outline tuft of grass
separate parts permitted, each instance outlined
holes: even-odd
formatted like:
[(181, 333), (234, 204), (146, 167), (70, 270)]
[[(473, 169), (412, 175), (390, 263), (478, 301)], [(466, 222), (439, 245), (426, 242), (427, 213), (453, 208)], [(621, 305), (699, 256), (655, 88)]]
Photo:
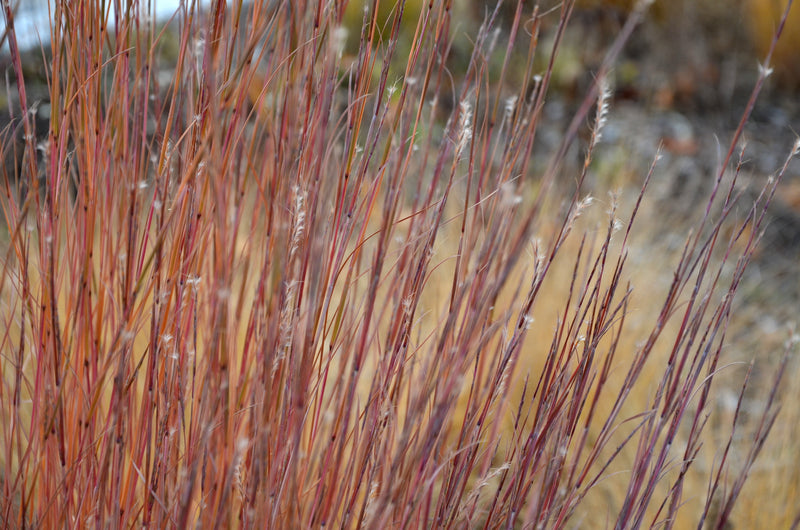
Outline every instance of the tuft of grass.
[[(0, 280), (0, 490), (0, 519), (7, 527), (430, 527), (703, 526), (722, 528), (730, 520), (776, 417), (791, 342), (765, 389), (760, 407), (747, 407), (751, 377), (728, 377), (724, 348), (737, 293), (764, 226), (766, 209), (787, 166), (742, 210), (736, 147), (769, 69), (764, 67), (708, 197), (665, 272), (654, 275), (637, 239), (659, 213), (644, 193), (659, 168), (655, 160), (638, 191), (595, 200), (582, 192), (612, 96), (605, 82), (617, 55), (643, 14), (642, 2), (623, 27), (555, 152), (542, 164), (532, 154), (561, 40), (574, 8), (572, 0), (549, 12), (520, 1), (501, 27), (497, 5), (473, 34), (470, 61), (458, 70), (448, 60), (455, 33), (451, 0), (423, 2), (410, 41), (401, 42), (404, 1), (385, 14), (377, 1), (366, 4), (355, 54), (348, 57), (342, 27), (347, 2), (214, 2), (206, 12), (189, 2), (163, 29), (139, 6), (55, 1), (47, 66), (50, 112), (47, 131), (37, 130), (9, 5), (4, 6), (20, 112), (3, 133), (5, 147), (21, 136), (24, 146), (4, 170), (2, 208), (8, 231)], [(562, 163), (589, 119), (584, 166), (571, 175)], [(540, 58), (540, 29), (552, 18), (549, 54)], [(734, 405), (721, 413), (714, 404), (733, 387)]]

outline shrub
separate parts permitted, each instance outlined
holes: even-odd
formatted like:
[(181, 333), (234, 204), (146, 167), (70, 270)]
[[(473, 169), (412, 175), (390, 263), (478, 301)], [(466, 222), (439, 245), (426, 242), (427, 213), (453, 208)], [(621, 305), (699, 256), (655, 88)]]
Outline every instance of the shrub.
[[(679, 523), (725, 525), (776, 416), (778, 390), (767, 393), (762, 408), (744, 414), (746, 378), (731, 413), (708, 428), (723, 366), (722, 351), (736, 293), (759, 236), (778, 178), (737, 218), (735, 147), (768, 70), (764, 69), (705, 206), (681, 246), (660, 295), (652, 284), (637, 299), (637, 216), (654, 214), (643, 195), (656, 163), (636, 194), (609, 198), (605, 217), (582, 191), (611, 97), (604, 83), (616, 54), (642, 14), (633, 12), (556, 151), (545, 164), (531, 156), (553, 69), (536, 70), (541, 16), (557, 17), (553, 56), (572, 12), (572, 1), (546, 15), (520, 1), (508, 27), (493, 32), (494, 11), (472, 37), (474, 52), (461, 72), (444, 68), (453, 37), (449, 0), (425, 2), (397, 73), (401, 4), (384, 32), (367, 16), (355, 57), (343, 56), (343, 2), (300, 1), (213, 5), (207, 13), (185, 5), (176, 16), (175, 64), (164, 64), (170, 32), (131, 7), (109, 11), (102, 2), (56, 2), (48, 72), (50, 115), (47, 133), (39, 142), (12, 23), (8, 35), (21, 111), (5, 138), (21, 133), (25, 143), (13, 171), (6, 169), (3, 208), (8, 230), (2, 281), (2, 502), (0, 512), (6, 527), (236, 526), (247, 527), (564, 527), (595, 516), (621, 527)], [(583, 168), (572, 176), (562, 162), (594, 108)], [(699, 466), (699, 456), (711, 443), (718, 459)], [(785, 364), (769, 379), (777, 390)]]

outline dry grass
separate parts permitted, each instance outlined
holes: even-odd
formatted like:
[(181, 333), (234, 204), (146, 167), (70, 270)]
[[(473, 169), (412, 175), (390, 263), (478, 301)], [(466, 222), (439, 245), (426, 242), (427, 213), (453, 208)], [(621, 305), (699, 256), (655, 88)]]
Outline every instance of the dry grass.
[[(495, 33), (493, 12), (474, 35), (470, 63), (458, 71), (446, 60), (454, 38), (449, 0), (425, 3), (403, 56), (398, 57), (401, 6), (382, 28), (366, 9), (356, 56), (343, 56), (343, 2), (263, 2), (178, 12), (176, 64), (160, 64), (167, 34), (151, 20), (118, 7), (115, 14), (91, 0), (78, 11), (71, 2), (57, 2), (48, 79), (52, 109), (47, 134), (39, 143), (12, 24), (8, 35), (22, 110), (4, 136), (26, 139), (14, 172), (5, 171), (3, 209), (8, 229), (3, 262), (0, 385), (2, 522), (9, 527), (409, 527), (463, 527), (689, 526), (725, 527), (778, 414), (778, 387), (789, 356), (752, 391), (763, 400), (753, 408), (746, 371), (726, 367), (724, 340), (735, 313), (734, 298), (755, 249), (781, 170), (753, 204), (740, 204), (735, 147), (768, 71), (763, 70), (712, 192), (674, 251), (650, 257), (657, 214), (644, 193), (657, 164), (643, 178), (641, 192), (594, 199), (580, 195), (608, 109), (607, 73), (642, 12), (634, 10), (555, 153), (546, 164), (533, 164), (532, 151), (554, 64), (538, 47), (541, 17), (554, 18), (554, 55), (574, 4), (546, 14), (520, 1), (509, 26)], [(563, 158), (591, 116), (584, 169), (569, 175)], [(718, 406), (731, 391), (735, 397), (729, 410)]]

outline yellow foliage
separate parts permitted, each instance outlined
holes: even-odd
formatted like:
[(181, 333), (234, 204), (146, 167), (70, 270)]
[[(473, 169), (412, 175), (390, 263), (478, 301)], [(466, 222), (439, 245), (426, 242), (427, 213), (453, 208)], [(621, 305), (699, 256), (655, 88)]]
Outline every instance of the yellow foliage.
[[(365, 9), (372, 9), (372, 1), (350, 1), (345, 10), (343, 24), (348, 31), (349, 35), (347, 46), (353, 51), (358, 48), (358, 41), (364, 19)], [(388, 38), (400, 2), (396, 0), (379, 0), (377, 11), (377, 29)], [(423, 0), (406, 0), (401, 21), (401, 30), (413, 35), (423, 4)], [(371, 10), (367, 16), (373, 17)]]
[[(800, 37), (800, 7), (793, 5), (781, 37), (778, 42), (772, 58), (771, 64), (783, 81), (792, 84), (800, 83)], [(787, 0), (747, 0), (746, 11), (753, 40), (760, 57), (765, 57), (771, 43), (775, 31), (787, 5)]]

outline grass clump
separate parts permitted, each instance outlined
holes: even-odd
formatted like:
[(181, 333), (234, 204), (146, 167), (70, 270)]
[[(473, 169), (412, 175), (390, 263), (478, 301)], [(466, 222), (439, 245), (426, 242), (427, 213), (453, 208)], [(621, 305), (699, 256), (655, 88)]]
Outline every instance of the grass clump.
[[(474, 36), (471, 60), (458, 72), (446, 67), (453, 36), (450, 0), (423, 3), (398, 75), (402, 1), (377, 31), (376, 2), (368, 5), (355, 57), (346, 57), (342, 29), (344, 2), (214, 3), (208, 12), (185, 6), (174, 17), (175, 64), (162, 64), (167, 31), (133, 8), (90, 1), (77, 11), (70, 2), (55, 2), (47, 76), (51, 109), (48, 130), (37, 131), (12, 27), (8, 35), (21, 111), (4, 132), (6, 143), (21, 134), (25, 145), (4, 177), (3, 211), (8, 228), (2, 272), (0, 515), (5, 526), (68, 527), (188, 526), (217, 527), (564, 527), (586, 522), (619, 526), (726, 524), (777, 414), (777, 393), (768, 391), (761, 407), (744, 417), (746, 377), (730, 414), (709, 428), (722, 378), (723, 347), (736, 293), (757, 243), (777, 178), (736, 218), (738, 165), (729, 163), (767, 71), (763, 71), (708, 200), (674, 257), (664, 288), (639, 296), (631, 268), (644, 267), (634, 244), (640, 215), (654, 215), (643, 193), (658, 164), (644, 177), (640, 192), (595, 201), (582, 191), (608, 111), (608, 70), (643, 12), (635, 10), (596, 75), (596, 80), (549, 161), (534, 161), (532, 154), (561, 37), (571, 17), (573, 1), (549, 12), (519, 1), (507, 26), (496, 26), (498, 10), (490, 11)], [(562, 162), (591, 115), (584, 165), (571, 175)], [(555, 18), (552, 52), (538, 71), (540, 27), (545, 17)], [(718, 450), (705, 466), (697, 462), (708, 446)], [(785, 364), (769, 379), (777, 390)]]

